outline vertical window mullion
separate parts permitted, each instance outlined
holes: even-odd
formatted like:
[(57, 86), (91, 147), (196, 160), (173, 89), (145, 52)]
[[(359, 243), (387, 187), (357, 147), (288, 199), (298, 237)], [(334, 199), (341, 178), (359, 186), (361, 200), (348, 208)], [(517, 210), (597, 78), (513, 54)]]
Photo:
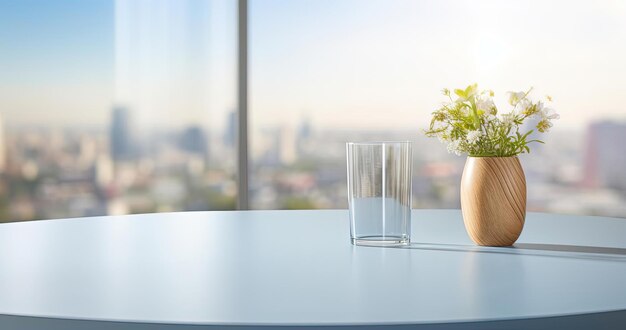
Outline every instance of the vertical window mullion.
[(238, 96), (237, 155), (237, 171), (238, 177), (237, 184), (238, 188), (237, 195), (237, 209), (241, 210), (245, 210), (249, 208), (248, 195), (248, 113), (248, 33), (248, 0), (238, 0), (238, 18), (237, 16), (238, 32)]

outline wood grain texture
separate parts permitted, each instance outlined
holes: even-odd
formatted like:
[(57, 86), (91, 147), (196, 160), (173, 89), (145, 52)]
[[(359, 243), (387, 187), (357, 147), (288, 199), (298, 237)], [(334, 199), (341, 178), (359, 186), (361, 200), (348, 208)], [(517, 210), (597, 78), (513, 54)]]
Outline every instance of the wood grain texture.
[(518, 157), (468, 157), (465, 166), (461, 183), (461, 206), (465, 227), (470, 237), (476, 244), (486, 246), (510, 246), (517, 240), (523, 229), (526, 211), (526, 182), (524, 173)]

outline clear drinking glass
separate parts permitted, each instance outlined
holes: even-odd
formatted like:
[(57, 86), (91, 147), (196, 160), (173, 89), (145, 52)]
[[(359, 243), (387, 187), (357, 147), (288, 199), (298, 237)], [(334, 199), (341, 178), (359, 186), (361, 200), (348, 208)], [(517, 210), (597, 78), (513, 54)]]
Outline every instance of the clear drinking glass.
[(411, 142), (368, 142), (358, 143), (350, 142), (346, 144), (347, 158), (348, 198), (351, 223), (351, 243), (357, 245), (375, 245), (380, 246), (408, 244), (410, 240), (411, 212), (412, 157)]

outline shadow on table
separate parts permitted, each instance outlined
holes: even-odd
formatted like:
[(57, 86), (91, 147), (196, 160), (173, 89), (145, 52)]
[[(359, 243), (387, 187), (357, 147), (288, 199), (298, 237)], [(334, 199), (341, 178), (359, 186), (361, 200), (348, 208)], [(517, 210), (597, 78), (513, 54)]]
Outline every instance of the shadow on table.
[(514, 245), (515, 246), (511, 248), (528, 250), (549, 251), (570, 252), (587, 253), (598, 254), (617, 255), (626, 256), (626, 249), (622, 248), (602, 247), (586, 246), (566, 245), (548, 244), (526, 243), (519, 243)]
[(626, 249), (622, 248), (603, 247), (568, 245), (529, 243), (518, 243), (510, 247), (490, 247), (470, 245), (427, 243), (413, 243), (404, 246), (390, 247), (392, 248), (458, 252), (504, 254), (552, 257), (599, 260), (620, 261), (626, 262)]

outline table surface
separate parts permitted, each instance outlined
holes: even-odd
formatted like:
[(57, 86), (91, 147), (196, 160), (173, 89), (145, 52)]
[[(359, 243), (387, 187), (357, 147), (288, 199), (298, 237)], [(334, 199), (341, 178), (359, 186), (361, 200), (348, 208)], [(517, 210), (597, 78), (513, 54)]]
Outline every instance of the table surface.
[(349, 241), (348, 210), (321, 210), (317, 211), (249, 211), (172, 213), (68, 219), (0, 224), (0, 315), (146, 323), (217, 325), (303, 325), (430, 324), (524, 319), (626, 310), (626, 219), (528, 213), (524, 232), (513, 248), (475, 247), (465, 233), (460, 210), (414, 210), (412, 214), (412, 244), (402, 248), (384, 248), (352, 246)]

